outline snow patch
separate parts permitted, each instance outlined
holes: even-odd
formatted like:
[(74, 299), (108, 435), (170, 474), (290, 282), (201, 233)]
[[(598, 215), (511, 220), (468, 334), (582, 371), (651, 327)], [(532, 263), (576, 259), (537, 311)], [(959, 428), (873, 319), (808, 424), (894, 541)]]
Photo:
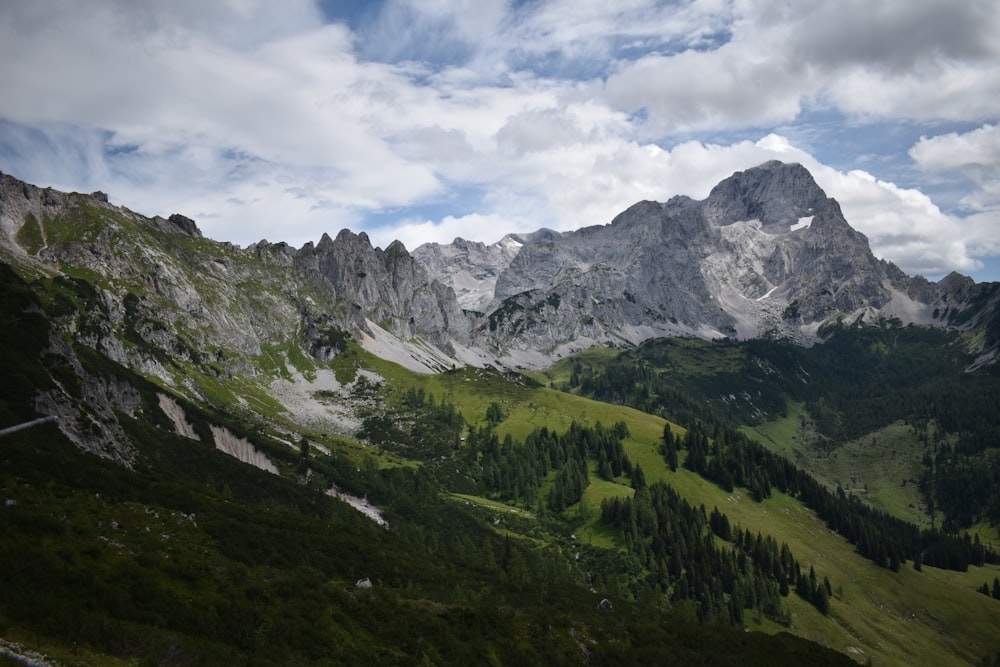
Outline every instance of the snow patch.
[(803, 229), (809, 228), (813, 220), (814, 216), (800, 217), (798, 222), (790, 226), (789, 232), (794, 232)]
[(503, 248), (516, 253), (524, 244), (513, 237), (511, 234), (507, 234), (496, 244)]

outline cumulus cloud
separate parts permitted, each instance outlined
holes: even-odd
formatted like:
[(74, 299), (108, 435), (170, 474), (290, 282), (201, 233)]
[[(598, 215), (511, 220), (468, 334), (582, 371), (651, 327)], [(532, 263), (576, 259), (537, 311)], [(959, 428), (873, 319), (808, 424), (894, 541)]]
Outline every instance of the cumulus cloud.
[(909, 154), (923, 170), (931, 172), (959, 172), (975, 184), (976, 190), (960, 199), (961, 203), (973, 211), (991, 211), (1000, 213), (1000, 126), (988, 124), (964, 134), (950, 133), (929, 138), (923, 136), (918, 143), (910, 149)]
[(976, 268), (975, 256), (998, 252), (982, 222), (998, 199), (996, 127), (921, 140), (909, 154), (925, 174), (961, 173), (972, 185), (960, 201), (976, 214), (962, 219), (943, 212), (927, 197), (872, 174), (821, 165), (814, 146), (792, 145), (775, 128), (796, 128), (806, 110), (826, 109), (862, 124), (871, 118), (993, 122), (1000, 103), (1000, 12), (995, 2), (976, 0), (950, 5), (930, 0), (784, 2), (780, 0), (592, 1), (550, 0), (530, 3), (385, 0), (356, 17), (331, 21), (309, 0), (277, 4), (260, 0), (223, 0), (209, 5), (191, 0), (154, 5), (117, 0), (15, 2), (0, 14), (0, 75), (6, 86), (0, 101), (0, 167), (30, 180), (67, 189), (107, 190), (114, 200), (147, 214), (181, 212), (197, 218), (208, 235), (246, 244), (264, 237), (299, 244), (345, 227), (364, 229), (386, 246), (394, 233), (409, 247), (457, 236), (492, 242), (507, 232), (604, 224), (634, 201), (686, 194), (701, 199), (722, 177), (772, 158), (801, 161), (843, 206), (850, 222), (870, 236), (874, 250), (914, 273)]
[(1000, 6), (988, 0), (947, 5), (933, 0), (880, 2), (875, 6), (863, 0), (835, 3), (818, 0), (792, 3), (763, 0), (734, 2), (730, 19), (731, 39), (718, 48), (654, 54), (625, 62), (607, 80), (608, 99), (624, 110), (648, 110), (650, 130), (661, 133), (710, 127), (757, 127), (790, 121), (805, 107), (831, 104), (850, 114), (900, 118), (986, 119), (1000, 106)]
[(910, 149), (909, 153), (920, 168), (926, 171), (945, 175), (958, 174), (974, 185), (974, 189), (959, 199), (960, 204), (971, 213), (963, 221), (968, 230), (966, 241), (972, 253), (981, 256), (995, 256), (1000, 254), (1000, 127), (992, 124), (986, 124), (976, 129), (963, 133), (949, 133), (932, 137), (922, 137), (919, 142)]
[[(409, 204), (439, 190), (440, 184), (430, 165), (402, 157), (371, 125), (368, 107), (376, 107), (381, 88), (406, 85), (407, 78), (378, 65), (357, 63), (350, 51), (351, 37), (343, 26), (293, 21), (294, 30), (284, 31), (263, 27), (288, 24), (275, 18), (271, 3), (234, 3), (215, 6), (216, 13), (228, 8), (226, 25), (258, 27), (247, 32), (268, 37), (251, 48), (235, 48), (200, 29), (205, 21), (186, 21), (185, 4), (166, 21), (157, 11), (143, 18), (117, 2), (93, 8), (67, 2), (62, 11), (42, 22), (16, 13), (0, 23), (0, 72), (18, 93), (0, 98), (0, 115), (23, 127), (44, 127), (49, 134), (75, 134), (73, 143), (88, 150), (76, 163), (87, 180), (111, 172), (105, 188), (129, 192), (129, 182), (149, 188), (153, 202), (158, 190), (186, 188), (189, 208), (197, 203), (204, 183), (216, 188), (220, 199), (256, 201), (229, 191), (253, 187), (256, 181), (239, 181), (245, 162), (237, 156), (251, 156), (257, 165), (253, 176), (268, 170), (273, 181), (289, 178), (323, 184), (306, 197), (315, 207), (327, 199), (340, 207), (361, 209)], [(183, 165), (163, 181), (168, 164)], [(17, 57), (26, 52), (37, 53), (37, 60)], [(59, 157), (54, 150), (49, 163), (56, 163)], [(132, 33), (137, 24), (146, 31)]]

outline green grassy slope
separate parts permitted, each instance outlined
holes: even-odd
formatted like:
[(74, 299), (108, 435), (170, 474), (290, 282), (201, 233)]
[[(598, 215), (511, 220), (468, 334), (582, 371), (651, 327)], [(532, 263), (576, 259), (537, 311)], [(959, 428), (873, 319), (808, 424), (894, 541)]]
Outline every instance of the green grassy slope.
[[(397, 383), (417, 383), (457, 402), (470, 421), (482, 420), (491, 401), (500, 401), (509, 415), (497, 431), (520, 438), (537, 426), (563, 431), (572, 421), (613, 423), (620, 420), (627, 424), (631, 435), (624, 443), (629, 457), (641, 465), (649, 482), (664, 480), (673, 486), (693, 504), (720, 508), (733, 522), (787, 543), (806, 568), (811, 565), (832, 580), (835, 591), (831, 617), (823, 617), (810, 605), (792, 595), (786, 599), (792, 613), (792, 632), (845, 653), (862, 662), (893, 665), (936, 664), (974, 664), (1000, 646), (991, 628), (1000, 627), (1000, 602), (976, 593), (976, 587), (1000, 574), (998, 566), (986, 566), (961, 573), (925, 568), (919, 573), (907, 564), (897, 574), (876, 566), (856, 553), (854, 546), (832, 532), (801, 502), (778, 493), (762, 503), (755, 503), (745, 491), (727, 493), (706, 480), (683, 469), (671, 473), (657, 450), (666, 422), (660, 418), (625, 407), (607, 404), (544, 388), (507, 383), (500, 377), (484, 371), (467, 370), (430, 377), (396, 375)], [(913, 476), (913, 455), (907, 455), (905, 426), (886, 428), (880, 435), (877, 449), (848, 444), (845, 450), (880, 462), (887, 471), (868, 479), (869, 495), (863, 496), (899, 515), (920, 519), (920, 513), (908, 507), (915, 496), (891, 485), (901, 474)], [(580, 508), (570, 508), (566, 513), (586, 518), (576, 535), (583, 543), (616, 548), (615, 537), (599, 520), (601, 500), (617, 495), (628, 496), (634, 492), (628, 485), (601, 481), (593, 474)], [(799, 415), (794, 409), (786, 420), (758, 428), (771, 444), (796, 460), (794, 419)], [(841, 454), (843, 468), (828, 467), (831, 475), (860, 464)], [(781, 627), (767, 621), (755, 627), (773, 632)]]

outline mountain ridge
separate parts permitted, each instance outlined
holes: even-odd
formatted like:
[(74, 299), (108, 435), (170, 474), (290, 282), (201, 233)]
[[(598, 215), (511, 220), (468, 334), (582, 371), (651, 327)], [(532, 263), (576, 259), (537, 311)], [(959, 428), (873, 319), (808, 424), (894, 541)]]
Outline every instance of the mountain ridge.
[[(679, 194), (664, 203), (645, 201), (632, 205), (609, 223), (527, 240), (496, 277), (493, 299), (484, 310), (489, 316), (489, 331), (479, 329), (479, 339), (527, 365), (539, 365), (530, 355), (544, 350), (557, 357), (593, 345), (631, 345), (652, 337), (681, 335), (705, 338), (778, 336), (809, 345), (817, 340), (819, 327), (833, 318), (863, 319), (892, 318), (920, 325), (953, 326), (956, 310), (965, 311), (964, 327), (979, 324), (987, 314), (966, 312), (968, 307), (988, 293), (989, 308), (997, 308), (995, 288), (949, 279), (934, 284), (921, 277), (909, 277), (890, 262), (874, 258), (865, 236), (850, 227), (835, 199), (827, 197), (803, 166), (772, 161), (723, 179), (702, 202)], [(463, 269), (461, 255), (448, 267), (427, 258), (442, 255), (447, 247), (428, 243), (412, 252), (444, 284), (470, 280), (470, 267)]]
[[(345, 230), (299, 248), (263, 241), (245, 248), (204, 238), (194, 221), (180, 214), (149, 218), (109, 203), (106, 193), (63, 193), (26, 184), (6, 174), (0, 179), (0, 251), (8, 261), (38, 274), (57, 275), (61, 267), (92, 272), (119, 284), (100, 296), (110, 310), (126, 311), (121, 291), (151, 294), (131, 305), (148, 321), (157, 302), (175, 307), (204, 323), (187, 341), (195, 350), (235, 348), (236, 356), (255, 356), (268, 344), (280, 344), (289, 331), (303, 331), (310, 351), (321, 354), (323, 332), (331, 327), (348, 332), (376, 353), (428, 372), (458, 365), (540, 368), (561, 357), (597, 345), (630, 346), (654, 337), (738, 338), (777, 337), (807, 345), (818, 341), (821, 326), (835, 319), (860, 322), (894, 317), (904, 323), (981, 330), (973, 338), (983, 364), (993, 361), (1000, 335), (994, 314), (1000, 302), (997, 286), (952, 276), (936, 283), (907, 275), (890, 262), (875, 258), (864, 235), (850, 227), (835, 199), (826, 196), (803, 166), (772, 161), (725, 178), (701, 202), (680, 194), (663, 203), (646, 201), (632, 205), (609, 222), (563, 233), (544, 229), (528, 234), (508, 234), (492, 245), (458, 239), (450, 244), (425, 244), (410, 252), (397, 240), (384, 249), (372, 246), (368, 235)], [(121, 350), (114, 358), (141, 367), (156, 364)], [(172, 345), (161, 331), (159, 345)]]
[[(893, 656), (886, 664), (913, 664), (912, 656), (958, 654), (968, 664), (989, 652), (993, 601), (971, 590), (981, 574), (893, 572), (829, 529), (792, 493), (765, 501), (761, 478), (728, 491), (684, 466), (673, 468), (663, 454), (685, 434), (688, 458), (698, 459), (700, 429), (558, 391), (556, 378), (466, 367), (536, 363), (616, 334), (617, 345), (658, 333), (652, 324), (682, 328), (703, 322), (696, 294), (706, 295), (720, 322), (731, 316), (712, 297), (737, 249), (755, 249), (727, 286), (737, 303), (768, 304), (810, 256), (806, 238), (815, 232), (819, 249), (825, 225), (858, 241), (832, 213), (827, 221), (811, 206), (751, 193), (726, 216), (741, 218), (752, 203), (762, 219), (712, 227), (701, 203), (687, 198), (638, 203), (608, 225), (507, 239), (522, 246), (494, 276), (498, 305), (477, 313), (460, 307), (458, 293), (420, 265), (400, 242), (376, 249), (365, 234), (346, 230), (299, 249), (264, 241), (247, 247), (207, 240), (186, 216), (146, 217), (109, 203), (105, 194), (56, 193), (0, 176), (0, 290), (4, 304), (3, 365), (9, 371), (0, 402), (0, 424), (22, 423), (44, 413), (52, 423), (3, 443), (3, 520), (9, 524), (7, 590), (18, 595), (0, 611), (63, 642), (113, 654), (232, 651), (273, 664), (316, 661), (374, 643), (388, 656), (443, 617), (434, 646), (453, 646), (473, 617), (502, 637), (469, 641), (470, 652), (514, 638), (527, 654), (560, 643), (566, 664), (621, 664), (648, 640), (665, 652), (661, 638), (627, 621), (630, 605), (652, 626), (695, 637), (680, 621), (733, 624), (732, 638), (769, 646), (754, 655), (775, 662), (777, 646), (743, 627), (770, 632), (784, 628), (859, 658)], [(635, 548), (651, 537), (624, 539), (605, 517), (604, 499), (648, 498), (668, 481), (691, 502), (688, 546), (717, 550), (706, 507), (720, 507), (775, 548), (784, 541), (802, 561), (799, 576), (741, 589), (702, 588), (682, 578), (701, 570), (662, 557), (654, 572)], [(932, 319), (983, 334), (995, 292), (953, 275), (943, 283), (960, 307)], [(371, 499), (386, 515), (387, 529), (330, 498), (341, 492)], [(962, 628), (943, 636), (871, 591), (920, 590), (904, 602), (931, 626)], [(498, 608), (552, 632), (523, 642), (511, 624), (496, 626)], [(722, 533), (725, 555), (763, 562), (763, 553)], [(696, 651), (714, 663), (748, 664), (749, 654), (722, 661), (726, 647), (706, 641)], [(815, 331), (834, 348), (834, 330), (854, 330), (854, 320), (834, 317)], [(66, 600), (86, 600), (102, 623), (81, 625)], [(892, 337), (900, 329), (864, 310), (865, 331)], [(662, 340), (663, 346), (703, 343), (732, 361), (736, 343)], [(171, 632), (163, 650), (119, 638)], [(788, 274), (764, 271), (776, 248), (788, 251)], [(535, 288), (530, 270), (543, 258), (553, 289)], [(786, 247), (759, 241), (794, 234), (801, 241)], [(576, 358), (565, 363), (565, 381), (580, 381)], [(567, 341), (560, 350), (542, 348), (555, 332)], [(35, 582), (52, 582), (61, 577), (39, 602)], [(593, 349), (590, 360), (633, 352)], [(789, 349), (784, 341), (753, 340), (759, 346)], [(555, 605), (577, 615), (552, 622)], [(954, 594), (956, 603), (942, 607), (936, 592)], [(254, 619), (266, 607), (279, 626)], [(390, 619), (398, 634), (373, 634)], [(726, 406), (737, 385), (722, 381)], [(890, 640), (870, 628), (893, 628)], [(760, 374), (782, 368), (760, 362)]]

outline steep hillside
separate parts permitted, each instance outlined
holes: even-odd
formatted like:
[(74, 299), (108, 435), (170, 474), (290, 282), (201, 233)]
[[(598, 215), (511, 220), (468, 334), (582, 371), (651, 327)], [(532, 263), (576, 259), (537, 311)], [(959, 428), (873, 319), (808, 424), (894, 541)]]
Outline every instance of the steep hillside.
[[(38, 342), (59, 335), (45, 308), (49, 283), (28, 284), (6, 273), (3, 366), (12, 370), (3, 403), (8, 420), (22, 420), (37, 415), (32, 392), (57, 386), (76, 398), (76, 415), (2, 439), (3, 576), (0, 636), (51, 655), (64, 664), (178, 660), (192, 665), (254, 660), (261, 664), (311, 663), (464, 664), (482, 659), (499, 664), (636, 664), (682, 657), (686, 664), (830, 664), (871, 659), (880, 664), (973, 664), (995, 649), (990, 630), (1000, 618), (1000, 604), (975, 590), (1000, 572), (989, 563), (962, 571), (881, 568), (832, 531), (799, 499), (778, 491), (758, 501), (744, 487), (725, 491), (682, 465), (674, 472), (662, 452), (664, 431), (681, 438), (686, 431), (652, 415), (555, 391), (523, 377), (476, 368), (420, 376), (351, 345), (312, 373), (331, 372), (352, 387), (344, 395), (317, 389), (317, 399), (348, 409), (359, 422), (356, 441), (319, 428), (291, 430), (275, 404), (249, 383), (236, 383), (214, 406), (179, 395), (72, 341), (58, 353)], [(134, 399), (112, 410), (129, 446), (126, 466), (72, 448), (61, 431), (68, 420), (92, 426), (101, 408), (73, 388), (87, 386)], [(663, 518), (618, 526), (612, 503), (646, 499), (663, 498), (649, 508)], [(377, 506), (383, 527), (333, 497)], [(679, 532), (670, 540), (640, 533), (655, 524)], [(782, 634), (789, 631), (835, 649), (840, 656)], [(763, 563), (780, 546), (782, 557), (765, 570)], [(667, 553), (657, 551), (672, 542), (678, 571)]]
[(983, 538), (1000, 544), (995, 527), (1000, 521), (1000, 453), (997, 449), (1000, 378), (993, 367), (969, 371), (975, 360), (966, 335), (937, 328), (903, 327), (897, 322), (883, 321), (879, 326), (828, 326), (823, 343), (806, 349), (778, 341), (730, 341), (656, 340), (621, 353), (583, 355), (563, 361), (548, 372), (548, 379), (556, 385), (600, 400), (623, 403), (685, 423), (702, 422), (740, 428), (818, 477), (833, 489), (840, 488), (902, 518), (927, 526), (936, 524), (950, 530), (977, 529)]
[[(5, 270), (2, 291), (5, 318), (0, 356), (6, 375), (2, 405), (5, 424), (36, 415), (35, 392), (64, 391), (76, 411), (50, 423), (3, 435), (1, 453), (0, 632), (6, 652), (45, 654), (60, 664), (121, 664), (131, 661), (192, 664), (471, 664), (624, 664), (682, 657), (689, 664), (751, 664), (767, 655), (768, 665), (814, 660), (819, 664), (843, 664), (845, 659), (800, 640), (694, 624), (695, 617), (617, 592), (588, 588), (590, 567), (613, 568), (611, 557), (577, 544), (564, 520), (458, 493), (469, 481), (452, 474), (442, 457), (469, 471), (467, 458), (453, 449), (466, 421), (444, 401), (429, 400), (412, 390), (420, 377), (358, 351), (341, 354), (329, 370), (356, 374), (353, 399), (364, 422), (365, 443), (307, 430), (296, 437), (277, 427), (266, 403), (236, 384), (228, 409), (188, 400), (70, 339), (57, 351), (45, 342), (60, 335), (44, 304), (53, 286), (43, 281), (31, 286)], [(489, 372), (481, 378), (459, 371), (440, 380), (479, 400), (549, 394), (531, 406), (559, 422), (584, 417), (581, 405), (560, 407), (557, 394)], [(131, 403), (111, 406), (124, 443), (113, 450), (116, 462), (80, 450), (63, 435), (68, 423), (86, 427), (98, 441), (108, 432), (97, 419), (105, 408), (86, 393), (130, 396)], [(390, 391), (376, 371), (395, 377), (400, 389)], [(378, 504), (377, 514), (355, 510), (355, 506)]]

